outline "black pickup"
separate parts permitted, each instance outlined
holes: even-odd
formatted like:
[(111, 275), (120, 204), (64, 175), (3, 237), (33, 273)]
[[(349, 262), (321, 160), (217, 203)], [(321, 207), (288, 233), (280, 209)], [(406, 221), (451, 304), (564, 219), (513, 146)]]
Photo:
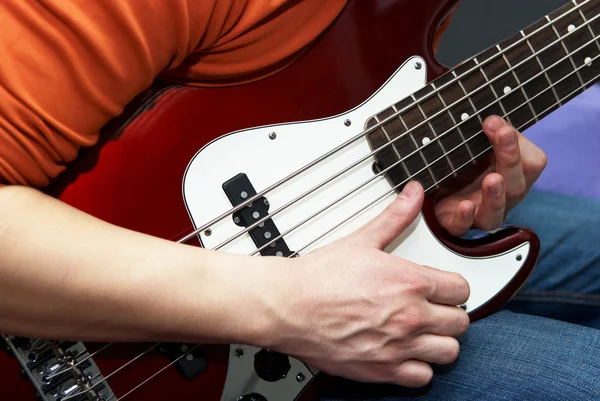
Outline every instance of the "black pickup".
[[(272, 219), (270, 217), (248, 232), (257, 247), (260, 248), (269, 243), (271, 244), (260, 251), (263, 256), (277, 256), (288, 257), (294, 253), (288, 247), (283, 238), (277, 240), (270, 243), (274, 238), (278, 237), (280, 233)], [(246, 174), (241, 173), (222, 184), (223, 189), (233, 206), (236, 206), (246, 201), (257, 194)], [(246, 228), (268, 215), (269, 208), (270, 204), (265, 197), (261, 197), (233, 214), (233, 219), (236, 224)]]

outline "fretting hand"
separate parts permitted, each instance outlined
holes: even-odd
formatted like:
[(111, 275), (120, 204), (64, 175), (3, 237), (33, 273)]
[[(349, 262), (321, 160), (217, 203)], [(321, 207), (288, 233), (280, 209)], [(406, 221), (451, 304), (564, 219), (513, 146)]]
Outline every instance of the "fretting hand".
[(474, 228), (485, 230), (492, 230), (499, 227), (503, 222), (507, 212), (525, 198), (531, 187), (538, 178), (546, 166), (547, 160), (545, 153), (526, 138), (507, 122), (499, 117), (491, 116), (484, 121), (483, 130), (493, 146), (494, 151), (491, 163), (487, 170), (473, 182), (457, 192), (440, 200), (436, 206), (436, 214), (442, 226), (452, 235), (461, 236), (467, 233), (469, 229)]

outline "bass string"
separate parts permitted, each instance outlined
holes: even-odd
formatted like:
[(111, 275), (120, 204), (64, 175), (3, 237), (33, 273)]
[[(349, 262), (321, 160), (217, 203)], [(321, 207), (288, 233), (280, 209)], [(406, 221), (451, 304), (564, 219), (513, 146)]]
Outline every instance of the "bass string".
[[(279, 236), (273, 239), (267, 244), (251, 254), (250, 256), (254, 255), (276, 240), (281, 238), (305, 223), (333, 205), (365, 185), (383, 174), (399, 164), (407, 158), (425, 148), (426, 146), (422, 146), (394, 164), (373, 177), (334, 202), (334, 203), (319, 211)], [(427, 165), (422, 169), (378, 198), (354, 214), (345, 219), (340, 223), (336, 225), (329, 230), (313, 240), (292, 254), (290, 257), (296, 256), (300, 252), (308, 247), (355, 216), (397, 189), (399, 187), (404, 184), (435, 163), (445, 157), (444, 155)], [(67, 369), (57, 372), (47, 378), (49, 379), (67, 371), (71, 370), (76, 366), (98, 354), (113, 345), (115, 343), (109, 343), (83, 360), (72, 366)], [(103, 381), (105, 381), (113, 375), (133, 362), (149, 352), (161, 343), (157, 343), (131, 360), (107, 376)], [(551, 68), (598, 39), (598, 37), (595, 37), (587, 43), (583, 45), (549, 67), (546, 70)], [(542, 49), (532, 54), (529, 58), (522, 61), (522, 63), (544, 51), (551, 46), (559, 41), (563, 40), (566, 35)], [(542, 93), (552, 88), (563, 80), (575, 73), (585, 66), (585, 65), (579, 67), (569, 74), (549, 87), (545, 89)], [(490, 61), (497, 56), (501, 55), (511, 48), (507, 47), (501, 52), (493, 56), (484, 62), (479, 62), (478, 69), (485, 63)], [(461, 169), (493, 147), (489, 147), (478, 155), (474, 157), (466, 163), (459, 167), (457, 170)], [(461, 123), (456, 124), (456, 126), (438, 136), (430, 142), (427, 146), (443, 136), (466, 121), (462, 121)], [(580, 7), (586, 3), (581, 3), (577, 8), (572, 9), (558, 17), (547, 25), (548, 25), (567, 15)], [(467, 140), (458, 145), (447, 153), (449, 153), (465, 144), (483, 131), (479, 131), (478, 133)], [(489, 105), (476, 112), (478, 113), (502, 100), (502, 99), (509, 94), (502, 96)], [(490, 86), (488, 85), (495, 80), (490, 80), (484, 85), (478, 88), (469, 94), (464, 97), (466, 98), (471, 94), (484, 87)], [(598, 16), (594, 17), (575, 29), (580, 29), (594, 21)], [(440, 180), (426, 190), (427, 191), (435, 187), (440, 182), (449, 177), (455, 172), (453, 172)], [(520, 85), (516, 89), (528, 83), (546, 71), (543, 71)], [(277, 210), (279, 211), (274, 212), (263, 219), (271, 218), (275, 214), (283, 210), (284, 206)], [(472, 71), (476, 69), (475, 68), (453, 79), (456, 80)], [(506, 114), (505, 117), (508, 115), (528, 102), (526, 102)], [(254, 227), (249, 227), (238, 235), (240, 235), (252, 229)], [(519, 63), (504, 73), (505, 74), (519, 66)], [(527, 36), (522, 37), (524, 41), (529, 36), (538, 31), (534, 31)], [(408, 134), (412, 130), (413, 130), (419, 127), (417, 126), (403, 134), (404, 135)], [(440, 86), (435, 90), (438, 91), (442, 90), (444, 86)], [(451, 105), (440, 111), (444, 111), (453, 106)], [(371, 156), (379, 150), (374, 150), (369, 156)], [(537, 119), (537, 116), (536, 116), (526, 124)], [(388, 120), (384, 120), (379, 123), (379, 125), (383, 124)], [(297, 202), (297, 199), (290, 202), (290, 204)], [(428, 122), (428, 120), (424, 120), (421, 124)], [(317, 187), (320, 187), (327, 182), (324, 182)], [(260, 224), (260, 220), (254, 224), (256, 225)], [(68, 400), (70, 397), (65, 397), (64, 401)], [(561, 99), (562, 100), (568, 98), (571, 94), (562, 99)], [(395, 114), (399, 114), (404, 110), (401, 110)], [(71, 395), (72, 398), (78, 395), (78, 394)], [(463, 100), (464, 98), (454, 103), (455, 104)], [(395, 118), (392, 114), (389, 119)], [(435, 91), (428, 95), (432, 95), (436, 93)], [(540, 95), (541, 93), (530, 99), (530, 100)], [(392, 143), (392, 141), (381, 148)], [(545, 26), (538, 29), (539, 30), (543, 29)], [(394, 139), (394, 141), (399, 139), (400, 137)], [(494, 78), (497, 79), (501, 77), (501, 76)], [(341, 175), (343, 172), (337, 174)], [(572, 30), (569, 34), (573, 33)], [(513, 46), (518, 43), (517, 41)], [(428, 119), (434, 118), (433, 116)], [(447, 85), (453, 82), (451, 81)], [(545, 113), (546, 111), (539, 114)], [(219, 245), (224, 246), (225, 244)]]
[[(329, 229), (300, 248), (289, 256), (289, 258), (295, 257), (301, 252), (316, 242), (344, 224), (395, 191), (399, 187), (408, 182), (421, 172), (417, 172), (413, 176), (409, 177), (386, 192), (373, 201), (364, 206), (356, 212)], [(574, 91), (565, 96), (549, 107), (519, 127), (518, 130), (532, 122), (537, 120), (539, 114), (543, 114), (551, 110), (561, 102), (567, 99), (589, 84), (600, 78), (600, 74), (593, 78), (594, 79), (588, 81)], [(489, 146), (477, 155), (472, 158), (458, 168), (460, 170), (482, 155), (493, 148), (493, 146)], [(433, 188), (438, 184), (434, 184), (426, 189), (425, 188), (425, 193)], [(453, 175), (453, 172), (448, 174), (439, 181), (441, 181)], [(592, 59), (594, 61), (600, 57), (600, 54)], [(428, 165), (430, 166), (436, 162), (437, 160)], [(419, 171), (424, 171), (428, 166), (426, 167)], [(438, 158), (439, 161), (442, 158)]]
[[(364, 207), (358, 212), (350, 216), (324, 233), (293, 253), (290, 257), (294, 257), (300, 252), (308, 247), (355, 216), (382, 199), (410, 180), (438, 161), (445, 157), (445, 154), (426, 166), (401, 183), (395, 186), (389, 191)], [(334, 202), (298, 224), (279, 236), (273, 239), (267, 244), (250, 254), (250, 256), (254, 255), (273, 242), (299, 227), (322, 212), (349, 195), (360, 188), (355, 188), (341, 198), (335, 201)], [(423, 146), (392, 165), (367, 181), (360, 185), (362, 187), (395, 166), (399, 165), (402, 161), (414, 154), (415, 154), (426, 146)], [(598, 39), (598, 35), (591, 40), (570, 53), (562, 59), (558, 61), (548, 68), (549, 69), (571, 56)], [(156, 343), (155, 345), (140, 354), (108, 376), (102, 381), (106, 381), (113, 374), (127, 366), (132, 362), (149, 352), (161, 343)], [(542, 92), (531, 98), (530, 100), (538, 96), (542, 93), (552, 88), (566, 78), (576, 73), (581, 69), (588, 65), (584, 64), (547, 88)], [(492, 148), (491, 146), (458, 168), (456, 171), (461, 169), (484, 153)], [(109, 343), (92, 355), (87, 356), (84, 361), (89, 359), (93, 356), (113, 345), (115, 343)], [(467, 140), (461, 143), (447, 153), (449, 153), (462, 146), (482, 132), (481, 130), (479, 132)], [(454, 173), (451, 173), (425, 190), (428, 191), (445, 179), (451, 176)], [(494, 102), (478, 111), (478, 113), (503, 99), (507, 94), (499, 98)], [(542, 74), (544, 70), (537, 75), (522, 83), (519, 87), (523, 86)], [(454, 128), (451, 129), (441, 134), (431, 141), (428, 145), (449, 132)], [(505, 117), (507, 116), (528, 102), (520, 105), (506, 114)], [(60, 373), (64, 373), (66, 371), (72, 370), (73, 366), (61, 372)], [(534, 115), (534, 118), (528, 122), (535, 121), (538, 117)], [(66, 397), (62, 399), (65, 401), (70, 399)], [(594, 19), (591, 19), (586, 23), (588, 24)], [(272, 217), (274, 213), (268, 216), (268, 218)], [(544, 48), (537, 53), (539, 53), (547, 48)], [(252, 228), (250, 226), (246, 231), (246, 232)], [(593, 58), (594, 62), (598, 56)], [(54, 376), (60, 374), (55, 372)], [(76, 396), (78, 394), (74, 394), (72, 397)], [(568, 98), (569, 95), (562, 99)], [(83, 363), (81, 360), (78, 364)], [(580, 28), (584, 26), (585, 25), (581, 25)], [(580, 87), (576, 90), (582, 89)], [(546, 111), (539, 114), (545, 113)]]
[[(384, 198), (395, 191), (399, 186), (404, 184), (414, 177), (414, 176), (397, 185), (357, 211), (323, 233), (302, 247), (289, 257), (293, 257), (345, 223)], [(134, 387), (122, 396), (118, 398), (114, 395), (105, 401), (122, 400), (157, 376), (176, 363), (182, 358), (197, 349), (200, 345), (196, 345), (179, 357), (162, 368)], [(140, 358), (162, 343), (157, 343), (116, 370), (97, 383), (94, 383), (91, 388), (95, 388), (99, 384), (105, 382), (116, 373)], [(549, 111), (561, 102), (576, 94), (581, 89), (585, 90), (585, 87), (600, 78), (600, 74), (590, 80), (584, 83), (575, 90), (560, 99), (553, 105), (538, 114), (543, 114)], [(487, 151), (493, 148), (490, 146), (478, 155), (473, 157), (462, 166), (459, 169), (465, 166)], [(64, 398), (61, 401), (66, 401), (77, 396), (84, 394), (90, 390), (85, 390)], [(516, 129), (521, 129), (538, 118), (536, 115)], [(598, 56), (594, 57), (593, 61), (595, 61), (600, 57), (600, 53)], [(426, 191), (433, 188), (435, 186), (430, 186)]]
[[(178, 240), (177, 243), (184, 243), (190, 240), (200, 233), (216, 223), (230, 216), (261, 197), (326, 159), (394, 119), (414, 105), (410, 104), (392, 115), (360, 133), (297, 170), (283, 178), (236, 206), (209, 221)], [(580, 10), (581, 7), (593, 0), (586, 0), (567, 11), (516, 41), (489, 58), (478, 63), (480, 64), (455, 77), (445, 84), (438, 87), (433, 91), (422, 97), (421, 101), (439, 93), (440, 91), (457, 82), (462, 78), (485, 65), (495, 59), (503, 56), (510, 50), (517, 46), (526, 42), (534, 35), (568, 15)], [(472, 94), (494, 82), (496, 80), (511, 72), (525, 62), (530, 60), (538, 53), (561, 41), (579, 29), (581, 27), (577, 27), (576, 29), (566, 34), (560, 38), (500, 75), (491, 80), (485, 85), (475, 89), (471, 93), (440, 111), (447, 111), (449, 108), (466, 99)], [(386, 148), (404, 135), (402, 135), (376, 149), (364, 158), (366, 158)], [(420, 127), (423, 123), (428, 123), (431, 119), (436, 117), (437, 113), (405, 133), (405, 135)], [(582, 27), (587, 25), (596, 19), (597, 15), (580, 26)]]
[[(597, 36), (589, 41), (530, 78), (516, 86), (513, 91), (502, 95), (494, 101), (478, 110), (474, 110), (473, 114), (461, 122), (456, 124), (433, 139), (403, 157), (391, 166), (384, 171), (386, 171), (398, 165), (417, 153), (422, 152), (424, 148), (431, 146), (439, 140), (446, 136), (459, 126), (477, 117), (480, 113), (501, 101), (526, 85), (543, 75), (549, 70), (571, 57), (578, 52), (598, 39)], [(254, 222), (249, 226), (223, 241), (212, 249), (219, 250), (230, 243), (286, 209), (324, 186), (359, 164), (378, 152), (375, 150), (351, 165), (342, 170), (283, 205), (272, 212)], [(534, 96), (530, 97), (528, 101), (520, 105), (517, 109), (529, 103), (532, 99), (536, 98), (547, 90), (552, 88), (579, 70), (587, 65), (584, 64), (556, 82), (540, 93)], [(334, 202), (335, 204), (370, 182), (376, 179), (382, 174), (376, 174), (368, 180), (364, 182)], [(267, 243), (250, 255), (253, 255), (269, 246), (290, 232), (289, 230), (273, 238)], [(309, 220), (327, 209), (333, 205), (328, 205), (309, 218)], [(408, 134), (410, 130), (389, 142), (392, 143)], [(475, 135), (459, 145), (460, 147), (483, 131), (479, 131)], [(446, 156), (456, 149), (456, 147), (448, 151), (438, 160)], [(535, 54), (531, 56), (536, 56), (539, 54)]]

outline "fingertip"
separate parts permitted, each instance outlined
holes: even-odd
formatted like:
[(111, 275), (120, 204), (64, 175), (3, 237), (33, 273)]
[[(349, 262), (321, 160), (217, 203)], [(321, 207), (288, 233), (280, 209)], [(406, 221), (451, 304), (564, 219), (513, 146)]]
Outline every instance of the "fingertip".
[(452, 235), (456, 237), (460, 237), (466, 234), (473, 225), (475, 216), (475, 206), (473, 202), (466, 200), (459, 203), (452, 218), (448, 227), (445, 227), (448, 232)]
[(507, 125), (508, 123), (498, 115), (492, 115), (490, 116), (484, 120), (483, 126), (484, 130), (488, 131), (489, 133), (494, 134), (501, 128)]
[(402, 191), (399, 196), (404, 197), (410, 199), (416, 199), (423, 195), (424, 190), (420, 183), (416, 181), (411, 181), (405, 185)]
[(408, 360), (400, 364), (396, 370), (396, 384), (407, 387), (414, 388), (419, 388), (427, 385), (433, 380), (433, 370), (431, 366), (425, 362), (414, 360)]
[(504, 177), (500, 174), (496, 173), (492, 173), (487, 175), (484, 179), (482, 183), (482, 188), (484, 193), (487, 194), (493, 198), (499, 198), (503, 195), (504, 191)]

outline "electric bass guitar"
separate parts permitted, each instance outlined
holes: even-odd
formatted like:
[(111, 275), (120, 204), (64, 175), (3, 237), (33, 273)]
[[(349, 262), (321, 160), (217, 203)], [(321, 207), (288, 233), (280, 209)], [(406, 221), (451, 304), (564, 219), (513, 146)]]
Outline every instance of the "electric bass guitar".
[[(529, 27), (450, 70), (436, 61), (431, 45), (437, 29), (456, 4), (456, 0), (352, 1), (332, 25), (298, 61), (271, 77), (239, 87), (208, 89), (159, 84), (134, 102), (122, 116), (107, 126), (99, 146), (83, 152), (77, 163), (54, 183), (50, 192), (68, 204), (115, 225), (162, 238), (226, 252), (260, 256), (298, 257), (353, 231), (381, 212), (410, 179), (418, 180), (426, 190), (426, 200), (419, 218), (386, 250), (411, 261), (460, 273), (470, 283), (471, 295), (464, 307), (474, 321), (499, 310), (519, 289), (535, 267), (540, 245), (534, 233), (524, 228), (508, 227), (476, 240), (455, 239), (442, 229), (432, 211), (441, 189), (451, 188), (465, 171), (487, 166), (491, 146), (481, 129), (483, 120), (492, 113), (503, 116), (523, 131), (600, 80), (600, 0), (574, 0)], [(214, 346), (184, 343), (128, 344), (101, 344), (20, 338), (4, 334), (8, 352), (0, 356), (0, 400), (89, 401), (143, 400), (194, 401), (308, 401), (318, 399), (327, 376), (291, 357), (245, 344)]]

